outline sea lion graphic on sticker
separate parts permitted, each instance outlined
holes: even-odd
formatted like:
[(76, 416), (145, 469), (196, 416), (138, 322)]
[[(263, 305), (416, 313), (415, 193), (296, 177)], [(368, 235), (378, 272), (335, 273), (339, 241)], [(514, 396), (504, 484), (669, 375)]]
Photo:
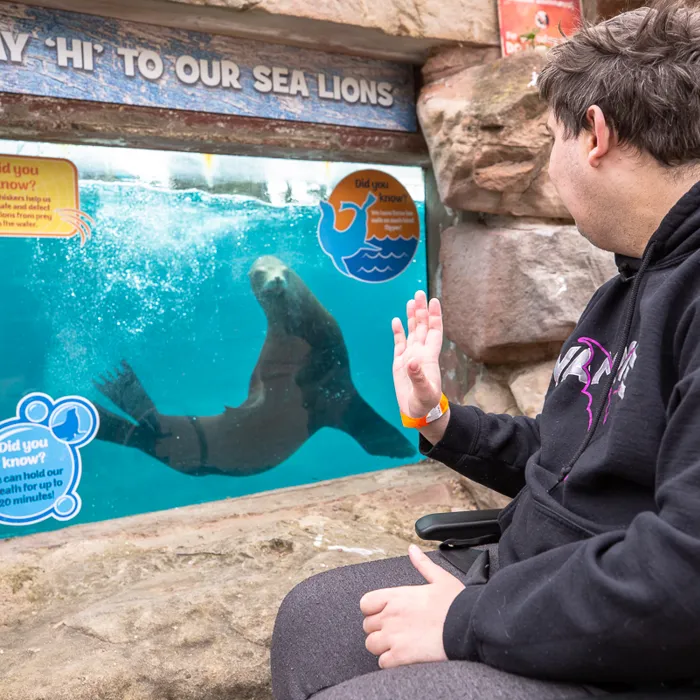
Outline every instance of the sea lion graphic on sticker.
[(96, 409), (90, 402), (80, 396), (67, 396), (56, 401), (43, 393), (33, 393), (23, 398), (18, 405), (16, 416), (0, 423), (0, 525), (27, 525), (37, 523), (52, 517), (60, 521), (70, 520), (80, 512), (81, 500), (77, 492), (82, 470), (80, 450), (95, 438), (99, 427), (99, 417)]
[(346, 260), (354, 256), (361, 251), (381, 251), (380, 247), (366, 242), (367, 232), (368, 210), (378, 199), (369, 192), (364, 202), (360, 207), (353, 202), (342, 201), (340, 207), (340, 212), (350, 210), (354, 212), (354, 219), (350, 226), (345, 231), (339, 231), (336, 227), (336, 213), (332, 205), (325, 201), (320, 202), (322, 213), (318, 235), (321, 246), (324, 251), (332, 260), (337, 269), (344, 275), (352, 276), (348, 268)]
[(321, 248), (341, 274), (363, 282), (383, 282), (393, 279), (406, 269), (415, 255), (420, 238), (420, 224), (415, 203), (403, 185), (392, 176), (377, 170), (361, 170), (347, 176), (336, 186), (327, 201), (320, 202), (321, 216), (318, 228), (318, 239)]

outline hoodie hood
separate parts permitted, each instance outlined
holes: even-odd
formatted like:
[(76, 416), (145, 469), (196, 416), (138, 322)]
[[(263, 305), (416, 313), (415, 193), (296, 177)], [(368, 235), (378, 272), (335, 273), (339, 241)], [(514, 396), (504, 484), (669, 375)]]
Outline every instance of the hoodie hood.
[(642, 258), (638, 258), (619, 254), (615, 254), (615, 261), (621, 276), (625, 279), (630, 279), (635, 276), (641, 266), (643, 258), (648, 253), (650, 246), (654, 244), (654, 250), (648, 265), (652, 269), (661, 264), (672, 264), (686, 257), (700, 248), (700, 182), (694, 185), (677, 203), (662, 220), (659, 226), (648, 242), (645, 252)]

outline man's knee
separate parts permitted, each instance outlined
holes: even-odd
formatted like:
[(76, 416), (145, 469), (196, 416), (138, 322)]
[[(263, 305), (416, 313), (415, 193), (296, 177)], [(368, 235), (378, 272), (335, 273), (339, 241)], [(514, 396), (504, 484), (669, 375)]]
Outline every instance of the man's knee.
[(315, 575), (301, 582), (286, 595), (277, 614), (272, 642), (273, 647), (289, 641), (299, 650), (299, 641), (323, 643), (323, 639), (329, 632), (328, 628), (333, 626), (334, 620), (343, 605), (348, 605), (347, 590), (344, 590), (343, 583), (342, 568)]
[(272, 642), (273, 648), (283, 642), (290, 632), (294, 633), (299, 632), (307, 626), (302, 623), (309, 620), (308, 608), (317, 597), (316, 591), (317, 587), (312, 578), (299, 583), (286, 595), (281, 604), (276, 617)]
[[(323, 679), (327, 672), (328, 651), (343, 633), (342, 627), (346, 616), (342, 611), (344, 607), (352, 604), (343, 589), (342, 570), (331, 570), (305, 580), (292, 589), (283, 600), (276, 618), (271, 645), (271, 662), (273, 697), (280, 699), (291, 699), (304, 698), (327, 684)], [(359, 610), (359, 604), (351, 606)]]

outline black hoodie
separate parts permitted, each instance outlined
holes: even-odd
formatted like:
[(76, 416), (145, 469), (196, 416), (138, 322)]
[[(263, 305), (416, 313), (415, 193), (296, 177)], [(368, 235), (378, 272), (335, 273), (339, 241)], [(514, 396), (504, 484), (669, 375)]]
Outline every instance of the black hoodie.
[(447, 615), (443, 638), (448, 658), (478, 660), (510, 672), (542, 678), (595, 683), (612, 682), (632, 683), (684, 680), (700, 677), (700, 182), (666, 216), (649, 243), (642, 260), (618, 257), (619, 275), (598, 289), (561, 352), (541, 414), (535, 419), (486, 414), (473, 407), (451, 406), (451, 417), (443, 439), (433, 447), (421, 437), (421, 452), (514, 499), (501, 514), (500, 568), (485, 585), (469, 586), (456, 598)]

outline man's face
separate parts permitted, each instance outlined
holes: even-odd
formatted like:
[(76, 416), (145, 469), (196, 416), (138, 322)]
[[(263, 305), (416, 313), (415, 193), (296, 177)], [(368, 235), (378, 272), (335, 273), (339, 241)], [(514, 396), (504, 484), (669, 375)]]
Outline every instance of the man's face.
[(597, 212), (601, 211), (602, 202), (597, 200), (604, 194), (598, 191), (597, 174), (588, 161), (588, 154), (590, 150), (591, 134), (585, 130), (577, 137), (566, 138), (563, 126), (555, 117), (551, 111), (546, 125), (554, 140), (549, 163), (549, 176), (561, 199), (573, 218), (580, 233), (592, 243), (600, 248), (609, 249), (604, 238), (607, 227), (601, 227)]
[(563, 202), (575, 220), (579, 222), (578, 212), (580, 208), (579, 204), (581, 183), (581, 171), (585, 164), (580, 162), (580, 147), (577, 138), (566, 138), (563, 124), (557, 120), (551, 111), (547, 121), (547, 128), (554, 140), (549, 163), (549, 176)]

